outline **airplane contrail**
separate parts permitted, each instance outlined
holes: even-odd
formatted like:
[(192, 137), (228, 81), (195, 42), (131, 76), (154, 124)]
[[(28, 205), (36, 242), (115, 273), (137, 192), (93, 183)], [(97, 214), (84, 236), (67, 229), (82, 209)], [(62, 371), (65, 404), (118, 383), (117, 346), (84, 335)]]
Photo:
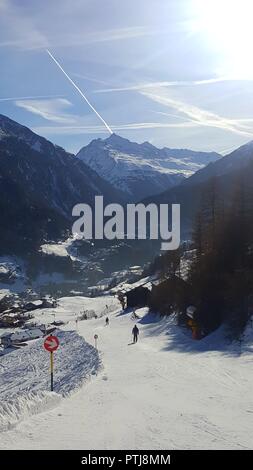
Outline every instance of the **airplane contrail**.
[(52, 59), (63, 73), (70, 82), (83, 98), (92, 110), (94, 112), (104, 125), (110, 134), (114, 134), (112, 130), (102, 117), (96, 110), (93, 106), (89, 101), (81, 90), (74, 82), (64, 70), (62, 67), (52, 54), (47, 48), (46, 50), (47, 52)]

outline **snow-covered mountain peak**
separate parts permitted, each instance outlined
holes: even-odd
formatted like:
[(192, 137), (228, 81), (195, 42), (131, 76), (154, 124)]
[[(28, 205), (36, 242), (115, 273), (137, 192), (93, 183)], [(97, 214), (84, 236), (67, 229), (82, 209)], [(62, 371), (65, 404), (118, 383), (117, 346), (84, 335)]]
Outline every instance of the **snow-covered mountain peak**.
[(148, 142), (140, 143), (133, 142), (114, 133), (104, 140), (100, 139), (93, 140), (90, 144), (83, 148), (78, 152), (77, 157), (83, 161), (94, 170), (103, 178), (107, 180), (117, 188), (125, 191), (130, 199), (138, 200), (163, 191), (181, 182), (184, 178), (192, 175), (193, 173), (202, 168), (207, 164), (220, 158), (217, 153), (195, 152), (190, 150), (172, 149), (166, 148), (160, 149)]
[(149, 142), (147, 141), (146, 141), (140, 145), (144, 148), (148, 148), (150, 150), (157, 150), (155, 146)]
[(131, 142), (127, 139), (122, 137), (115, 133), (112, 133), (106, 140), (105, 138), (105, 142), (109, 143), (111, 145), (126, 145), (130, 143)]

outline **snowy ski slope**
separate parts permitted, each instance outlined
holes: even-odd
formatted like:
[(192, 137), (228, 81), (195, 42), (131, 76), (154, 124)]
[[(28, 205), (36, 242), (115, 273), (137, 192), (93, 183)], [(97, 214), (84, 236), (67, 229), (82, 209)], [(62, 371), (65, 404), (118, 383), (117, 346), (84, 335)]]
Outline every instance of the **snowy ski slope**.
[[(34, 416), (30, 416), (8, 431), (0, 433), (0, 449), (199, 449), (251, 449), (253, 445), (252, 429), (253, 425), (253, 397), (252, 393), (253, 367), (252, 328), (248, 326), (241, 349), (238, 343), (228, 344), (221, 329), (200, 342), (193, 342), (189, 335), (176, 326), (173, 318), (161, 319), (143, 309), (136, 311), (139, 315), (140, 340), (136, 345), (132, 344), (131, 330), (134, 324), (131, 312), (121, 314), (116, 300), (112, 297), (103, 297), (96, 299), (88, 299), (90, 309), (92, 302), (94, 310), (102, 310), (107, 302), (116, 308), (110, 315), (110, 325), (106, 327), (104, 317), (78, 322), (78, 333), (93, 345), (94, 334), (98, 334), (98, 347), (103, 366), (99, 374), (90, 381), (82, 385), (79, 390), (56, 403), (54, 407)], [(81, 297), (63, 300), (59, 309), (59, 316), (65, 319), (69, 316), (70, 322), (64, 327), (67, 331), (76, 328), (72, 311), (76, 309)]]

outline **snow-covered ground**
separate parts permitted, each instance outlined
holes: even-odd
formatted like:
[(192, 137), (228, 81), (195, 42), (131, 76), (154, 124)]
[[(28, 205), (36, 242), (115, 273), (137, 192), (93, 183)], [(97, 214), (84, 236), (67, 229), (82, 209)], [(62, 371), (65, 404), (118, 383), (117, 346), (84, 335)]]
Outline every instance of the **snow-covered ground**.
[[(79, 261), (83, 263), (88, 260), (83, 256), (78, 255), (78, 237), (74, 238), (73, 237), (69, 237), (69, 238), (63, 241), (56, 243), (46, 243), (42, 245), (41, 244), (40, 251), (47, 255), (52, 255), (60, 257), (68, 257), (73, 261)], [(88, 246), (90, 243), (89, 241), (83, 241), (83, 243), (87, 243)]]
[[(89, 299), (91, 308), (98, 311), (111, 303), (110, 325), (105, 327), (105, 317), (78, 322), (78, 333), (93, 345), (94, 334), (98, 334), (98, 347), (103, 365), (101, 372), (88, 383), (83, 384), (78, 391), (61, 400), (58, 405), (44, 412), (28, 418), (10, 430), (0, 434), (0, 445), (1, 449), (153, 449), (251, 449), (253, 445), (252, 429), (253, 425), (253, 398), (252, 391), (253, 369), (253, 336), (251, 326), (247, 329), (241, 351), (238, 342), (230, 345), (224, 340), (224, 331), (220, 330), (201, 341), (195, 343), (186, 333), (176, 326), (173, 318), (163, 319), (149, 313), (144, 309), (138, 310), (140, 335), (137, 345), (132, 344), (131, 330), (134, 324), (131, 312), (121, 314), (116, 299), (110, 296), (96, 299)], [(65, 319), (69, 316), (70, 321), (63, 329), (76, 329), (73, 313), (80, 308), (80, 297), (61, 300), (57, 317)], [(69, 350), (69, 362), (73, 356)]]
[(85, 342), (83, 338), (73, 331), (58, 331), (55, 333), (58, 337), (60, 342), (60, 349), (54, 353), (55, 371), (54, 389), (55, 393), (49, 393), (50, 387), (49, 361), (50, 356), (43, 346), (43, 339), (32, 341), (25, 346), (20, 350), (15, 350), (1, 357), (0, 362), (0, 432), (10, 428), (28, 416), (45, 410), (59, 402), (60, 399), (79, 387), (87, 377), (97, 373), (100, 365), (99, 355), (93, 346)]
[(48, 324), (55, 320), (61, 320), (68, 323), (67, 328), (76, 328), (76, 319), (86, 311), (90, 311), (93, 310), (95, 314), (99, 317), (118, 309), (119, 303), (116, 297), (112, 296), (103, 296), (95, 298), (80, 296), (76, 296), (72, 297), (63, 297), (57, 300), (57, 308), (36, 309), (38, 310), (33, 311), (33, 318), (32, 322), (36, 321), (41, 323)]
[(0, 256), (0, 300), (6, 295), (8, 295), (23, 292), (25, 289), (27, 280), (25, 274), (25, 264), (23, 260), (19, 258), (12, 256)]

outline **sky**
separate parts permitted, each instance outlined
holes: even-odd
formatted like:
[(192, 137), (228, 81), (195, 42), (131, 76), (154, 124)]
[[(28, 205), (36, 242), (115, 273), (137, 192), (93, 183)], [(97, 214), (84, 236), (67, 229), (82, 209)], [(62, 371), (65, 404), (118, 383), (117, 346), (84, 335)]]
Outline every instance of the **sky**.
[(253, 4), (251, 0), (27, 0), (0, 0), (0, 112), (21, 123), (71, 152), (75, 152), (95, 138), (106, 138), (111, 131), (136, 142), (148, 141), (159, 147), (184, 148), (207, 151), (215, 150), (224, 154), (253, 139), (253, 68), (251, 56)]

